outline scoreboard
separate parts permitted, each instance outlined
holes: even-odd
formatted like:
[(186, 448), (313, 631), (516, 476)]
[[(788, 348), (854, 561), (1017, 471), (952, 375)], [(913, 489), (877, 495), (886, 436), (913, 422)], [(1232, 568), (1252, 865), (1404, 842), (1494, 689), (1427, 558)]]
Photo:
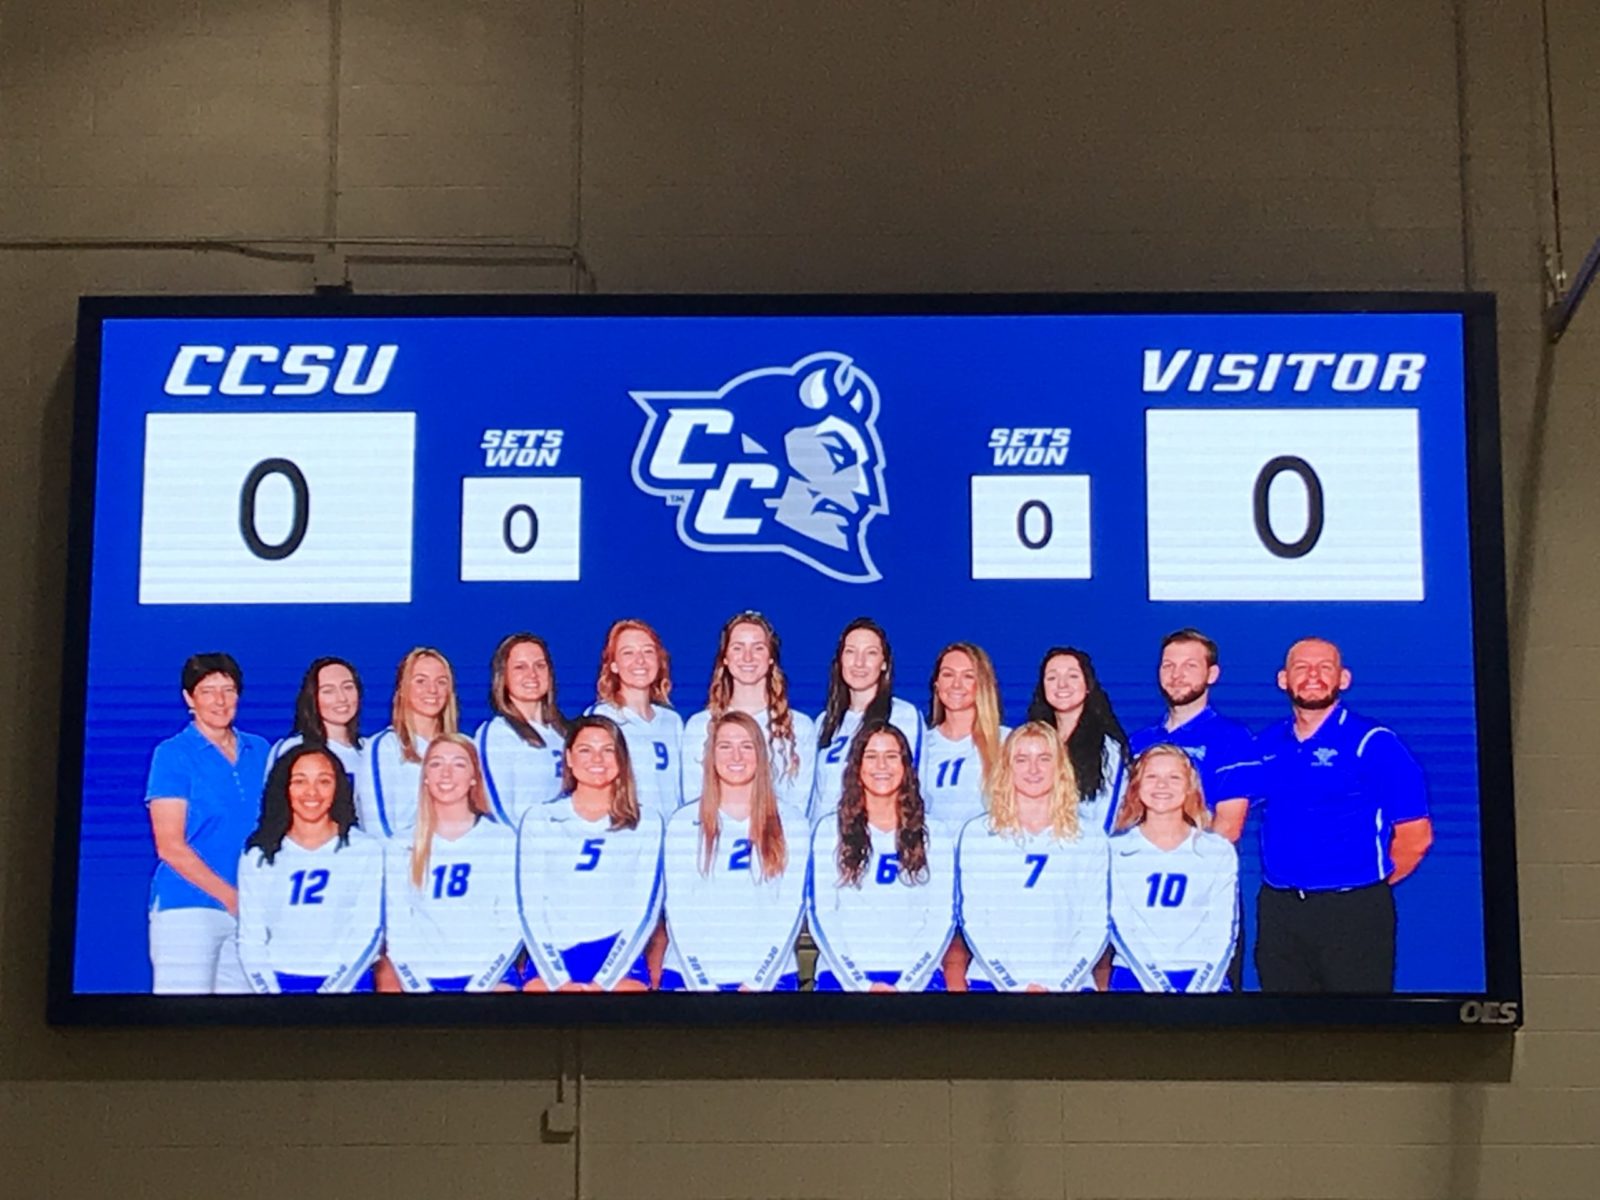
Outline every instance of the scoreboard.
[[(1486, 816), (1485, 766), (1506, 778), (1499, 548), (1497, 491), (1473, 490), (1484, 463), (1482, 377), (1492, 310), (1472, 297), (1175, 297), (465, 299), (85, 301), (78, 457), (77, 640), (69, 655), (64, 795), (70, 995), (147, 993), (147, 892), (155, 860), (143, 790), (153, 747), (185, 724), (178, 668), (199, 650), (233, 654), (246, 678), (236, 725), (273, 741), (290, 731), (301, 672), (323, 654), (349, 659), (364, 681), (363, 733), (387, 725), (393, 671), (412, 646), (438, 646), (451, 662), (466, 732), (488, 717), (489, 656), (505, 633), (528, 629), (547, 640), (562, 707), (572, 716), (593, 703), (607, 627), (626, 616), (649, 622), (670, 658), (671, 703), (685, 717), (705, 706), (721, 626), (736, 611), (758, 609), (779, 633), (794, 709), (820, 713), (840, 629), (870, 615), (891, 640), (896, 694), (926, 713), (936, 655), (957, 639), (982, 645), (994, 662), (1006, 725), (1022, 723), (1048, 646), (1087, 650), (1122, 726), (1131, 732), (1165, 713), (1155, 674), (1163, 636), (1184, 626), (1203, 630), (1221, 649), (1213, 705), (1256, 731), (1290, 713), (1277, 676), (1290, 645), (1313, 634), (1337, 644), (1352, 678), (1347, 705), (1393, 729), (1424, 770), (1435, 843), (1414, 875), (1397, 887), (1397, 993), (1485, 997), (1505, 978), (1504, 911), (1485, 908), (1504, 816)], [(1257, 810), (1238, 846), (1245, 991), (1258, 985), (1250, 948), (1260, 881)]]

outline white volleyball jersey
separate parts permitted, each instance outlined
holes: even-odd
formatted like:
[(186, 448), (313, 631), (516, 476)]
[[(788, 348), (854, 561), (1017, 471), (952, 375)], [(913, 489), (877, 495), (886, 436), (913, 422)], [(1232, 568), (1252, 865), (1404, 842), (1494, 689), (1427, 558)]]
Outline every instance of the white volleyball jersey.
[(608, 717), (619, 725), (626, 741), (641, 811), (655, 812), (663, 822), (681, 805), (681, 750), (684, 728), (682, 717), (673, 709), (659, 704), (653, 705), (653, 717), (648, 721), (633, 710), (599, 702), (589, 708), (588, 714)]
[(430, 739), (413, 735), (413, 745), (419, 761), (409, 762), (402, 759), (400, 739), (391, 726), (363, 742), (359, 755), (355, 780), (355, 798), (358, 820), (363, 830), (382, 839), (405, 839), (415, 825), (421, 782), (421, 760), (426, 754)]
[(612, 936), (618, 942), (593, 980), (608, 990), (627, 974), (656, 926), (661, 908), (662, 823), (653, 811), (644, 810), (635, 829), (611, 829), (609, 816), (591, 822), (576, 814), (570, 796), (563, 796), (529, 811), (521, 822), (517, 858), (518, 900), (526, 944), (538, 973), (553, 990), (572, 979), (562, 960), (562, 950)]
[[(934, 726), (925, 731), (918, 767), (918, 775), (925, 807), (929, 816), (957, 830), (969, 819), (986, 811), (987, 802), (983, 792), (983, 763), (971, 736), (957, 740), (949, 739)], [(1009, 727), (1001, 726), (995, 752), (1010, 731)]]
[(913, 882), (901, 871), (895, 832), (868, 826), (872, 852), (856, 885), (841, 884), (838, 858), (839, 836), (837, 810), (820, 817), (813, 830), (808, 921), (820, 954), (819, 968), (830, 970), (845, 991), (867, 991), (871, 983), (868, 972), (900, 972), (896, 986), (899, 991), (921, 991), (939, 965), (955, 928), (955, 831), (936, 820), (926, 822), (927, 873), (924, 882)]
[(479, 726), (474, 739), (480, 761), (485, 791), (496, 820), (515, 831), (526, 811), (558, 796), (562, 789), (564, 746), (562, 735), (552, 727), (536, 722), (530, 723), (546, 744), (537, 748), (523, 739), (503, 716), (497, 716)]
[(383, 934), (384, 843), (352, 828), (347, 845), (334, 838), (315, 849), (303, 848), (287, 836), (269, 864), (259, 848), (246, 849), (238, 866), (239, 954), (252, 990), (263, 994), (280, 992), (277, 973), (326, 977), (320, 992), (348, 992), (376, 958)]
[[(327, 742), (324, 747), (333, 754), (354, 786), (355, 779), (358, 771), (361, 751), (356, 747), (336, 742)], [(269, 773), (274, 765), (290, 750), (303, 744), (304, 738), (299, 734), (293, 734), (278, 740), (270, 749), (267, 761), (267, 769)]]
[(522, 946), (516, 903), (515, 857), (516, 834), (490, 819), (480, 819), (468, 832), (453, 840), (434, 835), (426, 871), (420, 886), (413, 884), (411, 838), (391, 840), (386, 854), (387, 954), (406, 991), (432, 991), (431, 980), (468, 978), (465, 991), (489, 991), (500, 982)]
[(1138, 826), (1110, 838), (1111, 910), (1114, 963), (1133, 971), (1145, 991), (1173, 992), (1167, 972), (1194, 971), (1187, 992), (1216, 992), (1225, 980), (1237, 937), (1238, 855), (1231, 841), (1219, 835), (1196, 829), (1177, 847), (1167, 852), (1152, 844)]
[[(803, 814), (807, 809), (813, 784), (817, 752), (815, 726), (807, 715), (791, 709), (790, 714), (794, 735), (793, 743), (784, 742), (775, 747), (771, 741), (768, 710), (763, 709), (753, 715), (767, 740), (774, 789), (780, 803), (790, 805)], [(682, 800), (685, 805), (698, 801), (703, 789), (703, 775), (711, 717), (709, 710), (700, 710), (685, 723), (682, 747)]]
[(1080, 823), (1085, 826), (1091, 826), (1108, 835), (1126, 788), (1127, 765), (1119, 744), (1108, 736), (1104, 741), (1102, 753), (1102, 783), (1100, 789), (1092, 795), (1081, 796), (1079, 806)]
[(1101, 957), (1108, 941), (1108, 839), (1093, 827), (1083, 827), (1076, 841), (1059, 841), (1048, 828), (1036, 834), (996, 833), (989, 829), (987, 815), (971, 819), (962, 829), (957, 856), (960, 921), (978, 974), (1003, 991), (1022, 991), (1034, 983), (1054, 992), (1092, 989), (1092, 970)]
[[(837, 807), (842, 797), (842, 783), (852, 737), (862, 724), (864, 713), (847, 710), (830, 742), (817, 750), (814, 784), (808, 808), (808, 817), (814, 822), (820, 815)], [(923, 743), (924, 723), (921, 713), (911, 703), (899, 698), (892, 698), (889, 719), (906, 737), (915, 765)], [(820, 731), (825, 714), (819, 714), (814, 726)]]
[(667, 825), (663, 855), (666, 891), (666, 915), (670, 938), (665, 965), (679, 972), (690, 990), (713, 991), (721, 985), (741, 984), (752, 991), (769, 991), (781, 976), (798, 971), (795, 946), (803, 913), (809, 830), (802, 812), (783, 804), (778, 809), (787, 858), (782, 873), (763, 879), (759, 856), (750, 838), (750, 822), (720, 814), (717, 843), (706, 875), (700, 871), (701, 821), (697, 805), (682, 807)]

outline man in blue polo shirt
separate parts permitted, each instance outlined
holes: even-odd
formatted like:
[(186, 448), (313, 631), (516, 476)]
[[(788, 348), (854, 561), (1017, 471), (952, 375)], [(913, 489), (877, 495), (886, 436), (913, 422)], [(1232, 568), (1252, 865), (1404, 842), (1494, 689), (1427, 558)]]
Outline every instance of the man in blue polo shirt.
[(1422, 769), (1393, 731), (1350, 710), (1339, 701), (1352, 679), (1335, 644), (1320, 638), (1305, 638), (1290, 647), (1277, 685), (1290, 696), (1291, 716), (1265, 729), (1256, 740), (1257, 763), (1246, 769), (1252, 798), (1262, 806), (1261, 851), (1264, 881), (1259, 893), (1256, 962), (1264, 992), (1388, 993), (1393, 990), (1395, 955), (1395, 907), (1391, 888), (1415, 870), (1433, 840)]
[(1128, 740), (1135, 756), (1155, 745), (1164, 743), (1178, 746), (1189, 756), (1200, 776), (1205, 801), (1213, 812), (1212, 830), (1237, 843), (1242, 832), (1249, 807), (1248, 795), (1232, 768), (1255, 759), (1252, 736), (1245, 724), (1223, 716), (1210, 706), (1210, 689), (1220, 677), (1217, 644), (1197, 629), (1185, 628), (1169, 634), (1163, 641), (1157, 681), (1168, 706), (1165, 718), (1134, 733)]

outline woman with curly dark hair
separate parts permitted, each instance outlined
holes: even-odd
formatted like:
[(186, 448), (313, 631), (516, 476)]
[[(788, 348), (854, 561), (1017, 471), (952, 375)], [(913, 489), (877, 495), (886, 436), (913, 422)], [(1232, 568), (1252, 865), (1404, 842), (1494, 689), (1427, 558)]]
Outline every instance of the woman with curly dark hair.
[(383, 842), (357, 829), (351, 784), (340, 760), (327, 746), (301, 744), (288, 749), (274, 766), (266, 783), (259, 824), (247, 842), (239, 867), (239, 953), (252, 989), (259, 993), (372, 991), (371, 967), (377, 957), (382, 933), (384, 867)]
[(940, 963), (954, 931), (954, 831), (927, 820), (910, 744), (901, 730), (885, 719), (865, 722), (851, 744), (838, 811), (819, 819), (813, 834), (810, 926), (820, 951), (816, 991), (945, 991)]
[(1040, 665), (1038, 681), (1028, 711), (1028, 720), (1053, 726), (1064, 744), (1080, 796), (1078, 815), (1082, 824), (1108, 833), (1125, 785), (1125, 769), (1130, 757), (1128, 738), (1114, 713), (1109, 697), (1099, 681), (1088, 653), (1072, 647), (1056, 646), (1047, 651)]

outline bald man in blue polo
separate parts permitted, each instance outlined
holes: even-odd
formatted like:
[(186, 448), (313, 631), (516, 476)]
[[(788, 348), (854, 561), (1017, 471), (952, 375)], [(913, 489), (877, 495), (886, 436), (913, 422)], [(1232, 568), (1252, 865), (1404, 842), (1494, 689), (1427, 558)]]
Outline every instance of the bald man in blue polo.
[(1258, 896), (1258, 932), (1255, 956), (1263, 992), (1378, 994), (1393, 992), (1396, 924), (1393, 887), (1415, 870), (1433, 841), (1425, 779), (1419, 765), (1393, 730), (1352, 710), (1341, 700), (1352, 679), (1336, 644), (1314, 636), (1292, 644), (1276, 680), (1291, 702), (1291, 715), (1262, 731), (1256, 742), (1256, 762), (1238, 769), (1249, 781), (1248, 791), (1261, 816), (1260, 834), (1263, 883)]

